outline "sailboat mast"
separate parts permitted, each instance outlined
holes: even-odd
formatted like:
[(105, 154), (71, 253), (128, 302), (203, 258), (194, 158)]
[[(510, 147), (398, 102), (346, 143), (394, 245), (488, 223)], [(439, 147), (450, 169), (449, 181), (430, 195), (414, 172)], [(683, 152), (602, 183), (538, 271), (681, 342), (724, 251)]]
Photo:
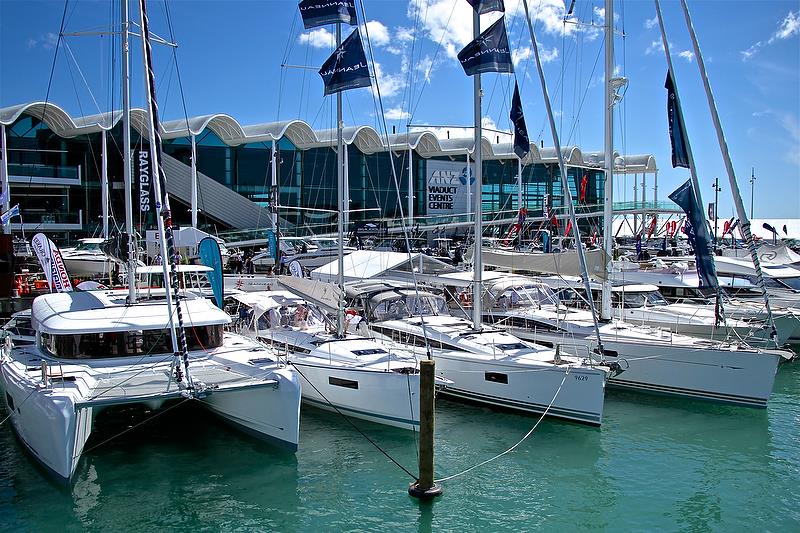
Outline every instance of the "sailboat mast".
[[(188, 385), (193, 388), (193, 383), (188, 366), (188, 353), (186, 335), (180, 301), (177, 267), (177, 254), (175, 248), (169, 199), (166, 189), (166, 179), (162, 166), (162, 142), (159, 128), (160, 124), (156, 94), (155, 78), (153, 69), (148, 17), (146, 10), (146, 0), (140, 0), (142, 51), (144, 60), (146, 92), (148, 106), (147, 123), (149, 134), (153, 189), (155, 200), (156, 214), (165, 283), (165, 292), (170, 333), (175, 357), (182, 359)], [(176, 365), (177, 382), (182, 381), (179, 361)], [(176, 312), (172, 313), (174, 303)]]
[[(669, 44), (667, 37), (659, 0), (655, 0), (655, 4), (657, 16), (670, 77), (672, 80), (675, 99), (675, 103), (679, 109), (682, 109), (677, 80), (674, 73)], [(696, 198), (697, 205), (701, 207), (701, 214), (703, 204), (700, 189), (699, 181), (690, 141), (687, 132), (682, 130), (685, 126), (682, 120), (678, 126), (682, 128), (681, 133), (685, 142), (686, 150), (694, 193)], [(723, 316), (724, 314), (722, 299), (722, 291), (718, 283), (715, 289), (716, 294), (717, 316)], [(703, 224), (707, 223), (705, 215), (703, 213)], [(711, 261), (714, 261), (712, 253)], [(764, 287), (764, 295), (767, 291)], [(772, 323), (770, 314), (770, 325)]]
[(614, 72), (614, 49), (613, 0), (605, 0), (605, 47), (604, 114), (604, 160), (605, 166), (604, 209), (604, 225), (603, 234), (604, 250), (609, 260), (605, 262), (606, 276), (602, 283), (601, 308), (601, 319), (606, 320), (611, 320), (611, 279), (613, 244), (613, 171), (614, 164), (613, 147), (613, 99), (611, 82)]
[[(473, 292), (472, 296), (473, 310), (473, 328), (477, 330), (481, 329), (482, 315), (482, 203), (482, 140), (481, 107), (481, 73), (473, 75), (474, 81), (474, 152), (475, 170), (474, 174), (475, 192), (473, 196), (475, 224), (474, 229), (473, 278)], [(480, 34), (480, 14), (473, 9), (473, 38), (477, 38)]]
[(750, 229), (751, 224), (745, 209), (732, 164), (726, 140), (722, 128), (715, 101), (705, 67), (704, 61), (685, 0), (681, 0), (682, 7), (687, 27), (689, 31), (708, 102), (715, 128), (720, 148), (724, 161), (734, 202), (740, 222), (741, 232), (744, 237), (754, 265), (757, 282), (762, 290), (768, 321), (771, 328), (771, 334), (773, 339), (777, 336), (767, 290), (764, 281), (760, 261)]
[[(678, 87), (674, 72), (669, 43), (666, 34), (659, 0), (655, 0), (655, 7), (658, 20), (669, 73), (675, 86), (674, 91), (676, 104), (678, 108), (682, 109)], [(685, 131), (682, 131), (683, 137), (686, 141), (686, 150), (689, 163), (692, 184), (696, 198), (697, 205), (703, 206), (699, 181), (697, 176), (695, 163), (691, 146)]]
[(130, 30), (128, 0), (121, 0), (122, 34), (121, 42), (122, 54), (122, 106), (123, 164), (124, 176), (126, 233), (128, 233), (128, 257), (127, 270), (128, 292), (128, 304), (136, 303), (136, 244), (134, 239), (133, 216), (131, 153), (130, 120), (130, 46), (129, 38)]
[[(344, 159), (342, 92), (338, 91), (336, 94), (337, 118), (337, 198), (340, 214), (337, 220), (338, 248), (338, 266), (337, 283), (343, 296), (344, 293), (344, 218), (348, 206), (344, 205), (345, 192)], [(344, 302), (340, 302), (338, 307), (337, 316), (337, 334), (341, 337), (344, 333)], [(336, 44), (337, 50), (341, 43), (341, 23), (336, 23)]]
[(577, 251), (583, 284), (592, 316), (597, 343), (598, 352), (603, 356), (604, 350), (598, 326), (594, 302), (592, 295), (583, 245), (580, 238), (580, 232), (575, 214), (575, 210), (567, 180), (566, 167), (557, 129), (555, 123), (554, 116), (550, 100), (536, 38), (528, 6), (527, 0), (523, 0), (524, 11), (533, 49), (549, 123), (559, 164), (559, 171), (570, 218)]

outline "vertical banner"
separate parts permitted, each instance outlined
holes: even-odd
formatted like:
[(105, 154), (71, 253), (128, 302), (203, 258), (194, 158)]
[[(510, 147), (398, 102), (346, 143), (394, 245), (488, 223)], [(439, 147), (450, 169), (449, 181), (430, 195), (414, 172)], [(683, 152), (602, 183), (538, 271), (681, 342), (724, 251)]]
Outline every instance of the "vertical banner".
[(151, 173), (150, 154), (149, 150), (142, 149), (137, 151), (136, 157), (138, 173), (139, 193), (139, 209), (142, 214), (141, 218), (146, 220), (147, 215), (151, 207), (150, 199)]
[(214, 269), (207, 274), (217, 306), (221, 309), (223, 308), (224, 292), (221, 251), (218, 243), (213, 237), (206, 237), (199, 242), (198, 249), (198, 254), (202, 264)]
[(277, 242), (275, 234), (272, 230), (268, 230), (267, 235), (269, 255), (277, 261)]
[(58, 292), (68, 292), (72, 291), (72, 286), (58, 247), (42, 233), (37, 233), (33, 238), (31, 242), (33, 248), (41, 264), (51, 290)]

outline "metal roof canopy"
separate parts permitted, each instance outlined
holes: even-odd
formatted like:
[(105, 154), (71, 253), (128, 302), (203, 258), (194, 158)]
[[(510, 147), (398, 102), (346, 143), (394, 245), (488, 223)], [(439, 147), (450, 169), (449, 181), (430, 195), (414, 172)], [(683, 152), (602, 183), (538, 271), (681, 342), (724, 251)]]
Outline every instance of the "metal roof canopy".
[[(166, 121), (161, 124), (162, 138), (169, 139), (198, 135), (207, 129), (213, 131), (227, 146), (237, 146), (250, 143), (277, 141), (285, 137), (301, 150), (324, 147), (336, 147), (336, 129), (315, 130), (305, 121), (293, 120), (244, 126), (232, 116), (219, 113)], [(363, 153), (368, 155), (383, 151), (413, 149), (421, 157), (455, 157), (474, 153), (474, 142), (473, 138), (439, 138), (434, 131), (422, 130), (389, 135), (387, 139), (371, 126), (351, 126), (343, 129), (344, 143), (354, 145)], [(74, 118), (54, 103), (33, 102), (0, 109), (0, 124), (11, 125), (23, 115), (30, 115), (42, 120), (54, 133), (62, 137), (74, 137), (112, 129), (120, 122), (123, 113), (119, 111)], [(658, 170), (654, 156), (645, 154), (624, 156), (615, 151), (615, 171), (625, 173), (654, 173)], [(561, 148), (568, 166), (602, 168), (604, 158), (600, 152), (583, 152), (575, 146)], [(494, 143), (483, 136), (482, 145), (484, 160), (498, 160), (517, 159), (511, 142)], [(543, 163), (556, 164), (557, 159), (554, 147), (542, 148), (532, 142), (529, 154), (522, 160), (523, 164)], [(149, 135), (145, 110), (136, 108), (131, 110), (131, 126), (143, 136)]]

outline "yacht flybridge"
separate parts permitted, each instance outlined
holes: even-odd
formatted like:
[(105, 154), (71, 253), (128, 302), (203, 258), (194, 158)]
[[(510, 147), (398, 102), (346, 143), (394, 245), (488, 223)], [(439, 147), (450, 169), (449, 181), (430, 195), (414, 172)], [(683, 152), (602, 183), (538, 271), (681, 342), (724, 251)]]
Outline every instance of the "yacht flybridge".
[(110, 291), (56, 293), (41, 296), (34, 301), (31, 314), (36, 336), (35, 344), (15, 347), (3, 354), (0, 364), (4, 398), (14, 428), (27, 449), (50, 471), (60, 478), (69, 480), (74, 474), (98, 412), (114, 406), (138, 403), (156, 409), (173, 400), (196, 400), (213, 413), (235, 426), (257, 436), (274, 441), (293, 451), (297, 448), (299, 433), (300, 384), (296, 373), (277, 364), (265, 365), (263, 358), (269, 351), (252, 339), (222, 331), (230, 318), (203, 298), (184, 295), (181, 303), (186, 315), (184, 323), (189, 352), (185, 372), (172, 350), (168, 307), (163, 299), (126, 304), (124, 293)]

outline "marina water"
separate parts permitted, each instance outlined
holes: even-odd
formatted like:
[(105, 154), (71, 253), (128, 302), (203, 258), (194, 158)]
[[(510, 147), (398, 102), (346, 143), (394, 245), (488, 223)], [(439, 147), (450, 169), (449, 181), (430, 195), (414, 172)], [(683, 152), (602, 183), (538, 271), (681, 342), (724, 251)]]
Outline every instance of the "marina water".
[[(148, 531), (171, 530), (214, 531), (719, 531), (800, 531), (800, 362), (781, 366), (768, 410), (755, 410), (609, 390), (602, 429), (547, 420), (515, 451), (444, 485), (444, 496), (432, 503), (422, 503), (408, 496), (405, 488), (412, 479), (337, 415), (309, 409), (302, 410), (300, 450), (292, 456), (230, 430), (187, 402), (108, 442), (103, 442), (142, 418), (136, 409), (99, 421), (71, 488), (53, 485), (25, 454), (7, 423), (0, 427), (0, 531)], [(530, 429), (537, 418), (439, 400), (437, 404), (436, 477), (453, 475), (510, 447)], [(395, 460), (415, 473), (417, 460), (415, 436), (411, 432), (355, 421), (357, 425)]]

